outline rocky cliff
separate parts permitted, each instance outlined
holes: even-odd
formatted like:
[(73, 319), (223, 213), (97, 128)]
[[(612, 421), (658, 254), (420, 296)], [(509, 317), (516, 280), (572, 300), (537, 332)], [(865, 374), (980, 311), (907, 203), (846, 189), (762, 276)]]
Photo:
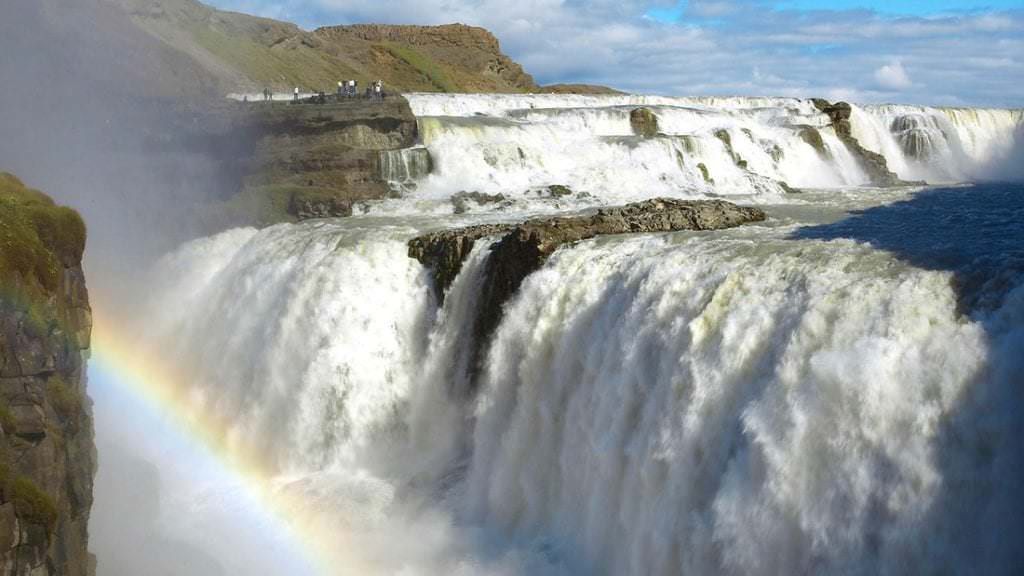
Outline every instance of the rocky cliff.
[(0, 572), (5, 575), (87, 576), (95, 573), (94, 559), (88, 551), (87, 525), (92, 503), (92, 488), (96, 465), (91, 406), (85, 388), (83, 355), (90, 345), (91, 316), (81, 263), (86, 231), (80, 217), (70, 209), (56, 206), (47, 196), (27, 188), (10, 174), (0, 174)]
[(419, 159), (424, 173), (430, 169), (429, 153), (423, 148), (410, 149), (417, 142), (417, 122), (405, 98), (395, 94), (381, 100), (358, 99), (337, 101), (332, 94), (325, 103), (303, 102), (221, 102), (210, 106), (193, 108), (182, 112), (172, 136), (150, 139), (151, 153), (166, 155), (184, 154), (217, 159), (221, 176), (221, 203), (205, 207), (200, 217), (209, 218), (207, 229), (214, 230), (233, 225), (264, 225), (310, 218), (351, 215), (354, 203), (385, 198), (393, 192), (388, 177), (402, 179), (403, 164)]
[(619, 207), (603, 208), (592, 214), (534, 219), (518, 224), (488, 224), (426, 234), (409, 241), (409, 255), (431, 269), (437, 298), (440, 302), (478, 240), (494, 237), (485, 267), (477, 314), (472, 329), (474, 345), (471, 361), (471, 370), (475, 371), (480, 365), (487, 341), (500, 322), (505, 304), (516, 292), (526, 277), (539, 269), (561, 247), (601, 235), (662, 232), (686, 230), (705, 231), (729, 228), (764, 220), (767, 216), (759, 208), (739, 206), (722, 200), (689, 201), (667, 198), (657, 198)]

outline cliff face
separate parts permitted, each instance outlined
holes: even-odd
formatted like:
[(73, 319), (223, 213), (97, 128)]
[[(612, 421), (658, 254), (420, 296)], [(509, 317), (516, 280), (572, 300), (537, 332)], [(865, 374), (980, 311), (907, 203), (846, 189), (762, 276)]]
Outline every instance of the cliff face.
[(195, 116), (185, 116), (179, 137), (159, 142), (153, 152), (159, 154), (186, 153), (216, 157), (224, 175), (221, 209), (204, 210), (204, 215), (212, 218), (207, 227), (212, 230), (235, 225), (265, 225), (285, 221), (319, 217), (351, 215), (353, 203), (386, 198), (391, 192), (387, 174), (402, 171), (406, 158), (420, 159), (424, 170), (429, 170), (429, 155), (424, 148), (411, 149), (417, 141), (417, 122), (405, 98), (394, 94), (382, 100), (337, 100), (331, 94), (327, 103), (255, 102), (245, 103), (224, 101), (218, 106), (194, 111)]
[(86, 231), (80, 218), (72, 210), (56, 206), (44, 195), (26, 188), (11, 175), (0, 174), (0, 572), (5, 575), (87, 576), (95, 573), (94, 559), (88, 551), (87, 529), (96, 464), (91, 407), (85, 388), (83, 354), (90, 344), (91, 316), (81, 263)]

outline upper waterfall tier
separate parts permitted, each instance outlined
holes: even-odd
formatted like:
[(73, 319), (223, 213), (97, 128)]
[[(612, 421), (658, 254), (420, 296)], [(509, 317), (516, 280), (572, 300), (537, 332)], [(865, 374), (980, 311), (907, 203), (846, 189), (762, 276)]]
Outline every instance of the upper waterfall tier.
[[(652, 96), (514, 95), (412, 94), (408, 98), (420, 125), (420, 137), (433, 159), (433, 173), (419, 183), (419, 198), (445, 198), (463, 190), (516, 196), (557, 184), (571, 187), (583, 203), (618, 203), (656, 196), (695, 197), (717, 195), (741, 195), (777, 202), (792, 188), (839, 188), (872, 185), (871, 167), (863, 164), (864, 151), (880, 153), (890, 169), (906, 181), (942, 182), (984, 179), (1010, 154), (1019, 139), (1020, 111), (935, 109), (903, 107), (853, 107), (850, 122), (855, 141), (837, 136), (831, 120), (812, 101), (782, 98), (672, 98)], [(864, 150), (854, 150), (859, 140)]]
[(1022, 141), (1021, 129), (1024, 113), (1020, 110), (937, 108), (895, 105), (855, 107), (853, 117), (854, 135), (864, 147), (884, 155), (887, 159), (890, 167), (904, 179), (925, 180), (931, 183), (996, 179), (1005, 176), (1001, 166)]

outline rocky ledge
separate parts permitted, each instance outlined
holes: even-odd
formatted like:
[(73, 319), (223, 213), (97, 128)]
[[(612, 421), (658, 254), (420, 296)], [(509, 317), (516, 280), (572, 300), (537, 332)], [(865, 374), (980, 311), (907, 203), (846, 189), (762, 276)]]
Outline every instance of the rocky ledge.
[(470, 367), (474, 372), (480, 364), (486, 343), (500, 321), (504, 304), (513, 296), (527, 276), (541, 268), (554, 252), (565, 245), (602, 235), (665, 232), (687, 230), (705, 231), (729, 228), (766, 219), (765, 213), (757, 208), (740, 206), (720, 200), (698, 201), (658, 198), (623, 206), (600, 209), (595, 214), (533, 219), (519, 224), (489, 224), (430, 233), (410, 240), (409, 255), (427, 266), (433, 275), (435, 294), (440, 303), (478, 240), (486, 238), (498, 238), (491, 247), (485, 267), (477, 315), (473, 325), (473, 349)]
[[(833, 104), (823, 99), (812, 99), (813, 104), (831, 120), (833, 129), (838, 137), (857, 160), (870, 179), (872, 186), (887, 187), (924, 184), (923, 182), (908, 182), (900, 179), (898, 175), (891, 171), (884, 156), (866, 149), (860, 143), (852, 134), (852, 127), (850, 120), (852, 113), (852, 106), (844, 101)], [(807, 141), (808, 137), (802, 132), (801, 137)], [(816, 137), (820, 141), (820, 134)]]

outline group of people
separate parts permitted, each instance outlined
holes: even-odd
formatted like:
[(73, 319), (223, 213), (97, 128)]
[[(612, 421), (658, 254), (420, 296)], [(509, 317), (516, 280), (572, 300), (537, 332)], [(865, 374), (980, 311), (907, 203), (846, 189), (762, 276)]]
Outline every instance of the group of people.
[[(339, 99), (344, 98), (354, 98), (359, 96), (358, 81), (354, 80), (338, 81), (337, 95)], [(375, 80), (366, 91), (366, 97), (380, 98), (384, 98), (383, 84), (383, 80)]]
[[(358, 81), (354, 80), (338, 81), (337, 94), (337, 99), (355, 98), (359, 97), (359, 92)], [(366, 89), (365, 97), (369, 98), (382, 99), (385, 97), (382, 80), (376, 80)], [(268, 102), (273, 101), (275, 95), (268, 87), (262, 91), (263, 101)], [(326, 103), (326, 92), (320, 91), (314, 97), (314, 101), (318, 103)], [(299, 102), (301, 98), (301, 92), (299, 87), (295, 87), (293, 93), (293, 102)], [(246, 96), (244, 101), (248, 102), (248, 97)]]

